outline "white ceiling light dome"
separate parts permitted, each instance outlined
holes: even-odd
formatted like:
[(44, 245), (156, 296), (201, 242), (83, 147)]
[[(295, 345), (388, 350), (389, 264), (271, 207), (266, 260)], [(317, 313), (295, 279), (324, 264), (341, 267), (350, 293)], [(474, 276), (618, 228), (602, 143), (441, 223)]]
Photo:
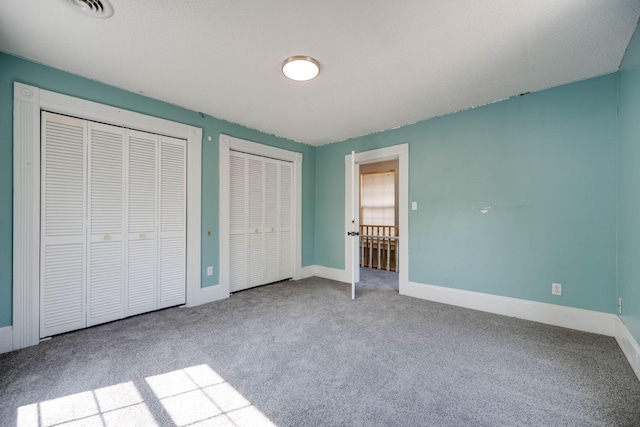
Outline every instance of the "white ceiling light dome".
[(285, 60), (282, 65), (282, 71), (283, 75), (292, 80), (297, 81), (306, 81), (311, 80), (318, 76), (320, 69), (319, 63), (314, 59), (308, 56), (292, 56)]
[(96, 18), (100, 18), (104, 19), (113, 16), (114, 12), (113, 6), (109, 2), (108, 0), (59, 0), (61, 1), (75, 11), (84, 15)]

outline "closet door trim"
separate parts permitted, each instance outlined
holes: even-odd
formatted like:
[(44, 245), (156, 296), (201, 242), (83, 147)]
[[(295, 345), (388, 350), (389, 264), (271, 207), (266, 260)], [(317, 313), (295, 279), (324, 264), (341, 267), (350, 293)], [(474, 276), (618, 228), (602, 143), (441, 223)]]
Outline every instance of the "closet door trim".
[(206, 302), (201, 287), (201, 179), (202, 129), (187, 125), (41, 89), (37, 87), (14, 82), (14, 149), (13, 244), (13, 295), (12, 350), (38, 344), (40, 319), (40, 212), (40, 163), (41, 111), (46, 111), (187, 140), (187, 270), (186, 306), (194, 306)]

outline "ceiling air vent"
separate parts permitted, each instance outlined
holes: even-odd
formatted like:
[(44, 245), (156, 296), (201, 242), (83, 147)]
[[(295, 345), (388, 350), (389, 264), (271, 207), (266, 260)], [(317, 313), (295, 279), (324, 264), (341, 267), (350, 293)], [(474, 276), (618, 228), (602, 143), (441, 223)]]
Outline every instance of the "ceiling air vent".
[(99, 18), (108, 18), (112, 16), (114, 12), (112, 5), (106, 0), (59, 0), (61, 1), (77, 12), (90, 17)]

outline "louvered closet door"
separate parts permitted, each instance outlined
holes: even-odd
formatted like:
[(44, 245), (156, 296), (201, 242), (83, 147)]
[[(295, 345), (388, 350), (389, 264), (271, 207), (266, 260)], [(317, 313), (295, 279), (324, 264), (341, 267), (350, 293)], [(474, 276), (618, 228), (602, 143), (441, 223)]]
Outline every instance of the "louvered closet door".
[(248, 257), (247, 261), (248, 275), (248, 282), (246, 287), (253, 287), (265, 284), (265, 272), (264, 255), (265, 251), (264, 236), (264, 222), (265, 206), (264, 183), (264, 159), (256, 156), (247, 155), (248, 180), (247, 184), (248, 202)]
[(41, 159), (41, 237), (40, 296), (40, 337), (45, 337), (85, 327), (85, 234), (85, 155), (85, 142), (86, 122), (78, 119), (43, 112), (42, 118)]
[(280, 280), (291, 278), (293, 277), (293, 165), (289, 162), (280, 162), (279, 167), (279, 199), (280, 203), (279, 228), (280, 258)]
[(264, 252), (265, 262), (265, 283), (271, 283), (280, 280), (280, 265), (279, 230), (279, 197), (280, 193), (279, 178), (279, 162), (271, 159), (264, 159), (265, 179), (265, 223), (264, 242), (265, 248)]
[(168, 137), (160, 136), (160, 181), (159, 196), (160, 200), (159, 271), (160, 275), (159, 292), (159, 308), (182, 304), (186, 303), (186, 145), (186, 141)]
[(232, 151), (230, 153), (230, 198), (229, 202), (230, 222), (230, 246), (229, 250), (230, 268), (230, 275), (229, 279), (231, 292), (239, 291), (248, 287), (247, 260), (248, 237), (247, 226), (248, 199), (246, 190), (247, 180), (247, 164), (246, 155)]
[(158, 227), (157, 207), (158, 203), (157, 195), (158, 191), (158, 153), (159, 139), (158, 135), (151, 134), (130, 130), (128, 142), (127, 189), (128, 234), (127, 247), (128, 252), (127, 263), (127, 282), (126, 315), (129, 316), (154, 310), (158, 308)]
[(292, 198), (293, 168), (292, 163), (231, 151), (230, 160), (230, 291), (233, 292), (293, 277), (293, 230), (292, 226), (293, 214)]
[(89, 126), (88, 141), (89, 158), (88, 167), (89, 185), (88, 198), (89, 244), (87, 286), (88, 297), (87, 326), (124, 318), (125, 278), (124, 262), (126, 257), (125, 238), (126, 234), (124, 201), (125, 185), (124, 151), (125, 147), (125, 129), (113, 126), (90, 122)]

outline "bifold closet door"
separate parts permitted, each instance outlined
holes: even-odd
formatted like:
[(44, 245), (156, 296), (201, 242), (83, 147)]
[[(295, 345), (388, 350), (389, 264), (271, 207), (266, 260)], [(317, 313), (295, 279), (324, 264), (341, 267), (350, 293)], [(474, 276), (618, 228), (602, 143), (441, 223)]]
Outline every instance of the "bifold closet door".
[(292, 218), (292, 175), (293, 169), (291, 163), (238, 152), (231, 151), (230, 157), (230, 290), (233, 292), (290, 278), (292, 277), (292, 248), (293, 240)]
[(45, 337), (166, 307), (184, 304), (186, 300), (186, 141), (44, 112), (42, 116), (41, 179), (41, 241), (40, 336)]
[(279, 179), (279, 166), (277, 162), (270, 159), (264, 159), (264, 195), (265, 199), (264, 208), (264, 244), (265, 272), (264, 283), (271, 283), (280, 280), (280, 258), (279, 241), (278, 237), (279, 231), (279, 198), (280, 194)]
[(265, 283), (265, 269), (264, 218), (265, 202), (263, 172), (263, 159), (259, 157), (237, 152), (231, 151), (230, 156), (230, 291), (233, 292), (260, 285)]
[(230, 157), (230, 291), (233, 292), (265, 284), (265, 262), (264, 221), (265, 206), (264, 183), (264, 159), (260, 157), (232, 151)]
[(186, 300), (186, 172), (187, 158), (186, 141), (160, 135), (159, 186), (159, 269), (159, 292), (158, 309), (177, 305), (185, 304)]
[(265, 159), (265, 194), (266, 198), (265, 221), (265, 247), (266, 283), (287, 279), (293, 276), (292, 248), (293, 242), (293, 234), (292, 221), (293, 217), (292, 194), (292, 178), (293, 168), (291, 163), (269, 159)]
[(247, 155), (247, 192), (249, 200), (248, 203), (248, 252), (246, 262), (248, 273), (248, 281), (244, 286), (248, 288), (258, 286), (267, 283), (265, 279), (265, 262), (264, 262), (266, 246), (264, 240), (264, 234), (265, 230), (264, 223), (265, 206), (266, 202), (265, 198), (264, 189), (265, 184), (264, 177), (264, 159), (260, 157)]
[(136, 131), (129, 131), (127, 176), (128, 180), (127, 203), (128, 220), (127, 263), (127, 291), (126, 316), (134, 315), (158, 309), (158, 241), (157, 237), (158, 233), (157, 195), (158, 191), (158, 149), (159, 139), (158, 135), (150, 134)]
[(280, 202), (279, 211), (279, 232), (278, 237), (279, 241), (280, 263), (280, 279), (293, 278), (293, 213), (294, 209), (293, 202), (293, 165), (289, 162), (279, 162), (279, 198)]
[(86, 303), (85, 290), (86, 241), (85, 237), (86, 199), (86, 147), (85, 142), (87, 123), (83, 120), (42, 112), (41, 159), (41, 235), (40, 296), (40, 336), (45, 337), (85, 327), (85, 307)]
[(229, 226), (230, 244), (229, 252), (230, 272), (229, 283), (230, 281), (230, 291), (233, 292), (247, 288), (247, 279), (248, 275), (247, 262), (248, 233), (247, 218), (248, 205), (247, 188), (247, 161), (244, 154), (230, 151), (230, 197), (229, 204), (230, 222)]
[(129, 131), (128, 148), (128, 235), (127, 272), (127, 316), (147, 312), (155, 309), (184, 304), (186, 300), (186, 141), (135, 131)]
[(88, 194), (89, 246), (87, 284), (88, 299), (87, 314), (87, 326), (93, 325), (119, 319), (124, 317), (125, 283), (126, 236), (125, 221), (125, 135), (126, 129), (97, 123), (88, 122), (88, 171), (89, 183)]

